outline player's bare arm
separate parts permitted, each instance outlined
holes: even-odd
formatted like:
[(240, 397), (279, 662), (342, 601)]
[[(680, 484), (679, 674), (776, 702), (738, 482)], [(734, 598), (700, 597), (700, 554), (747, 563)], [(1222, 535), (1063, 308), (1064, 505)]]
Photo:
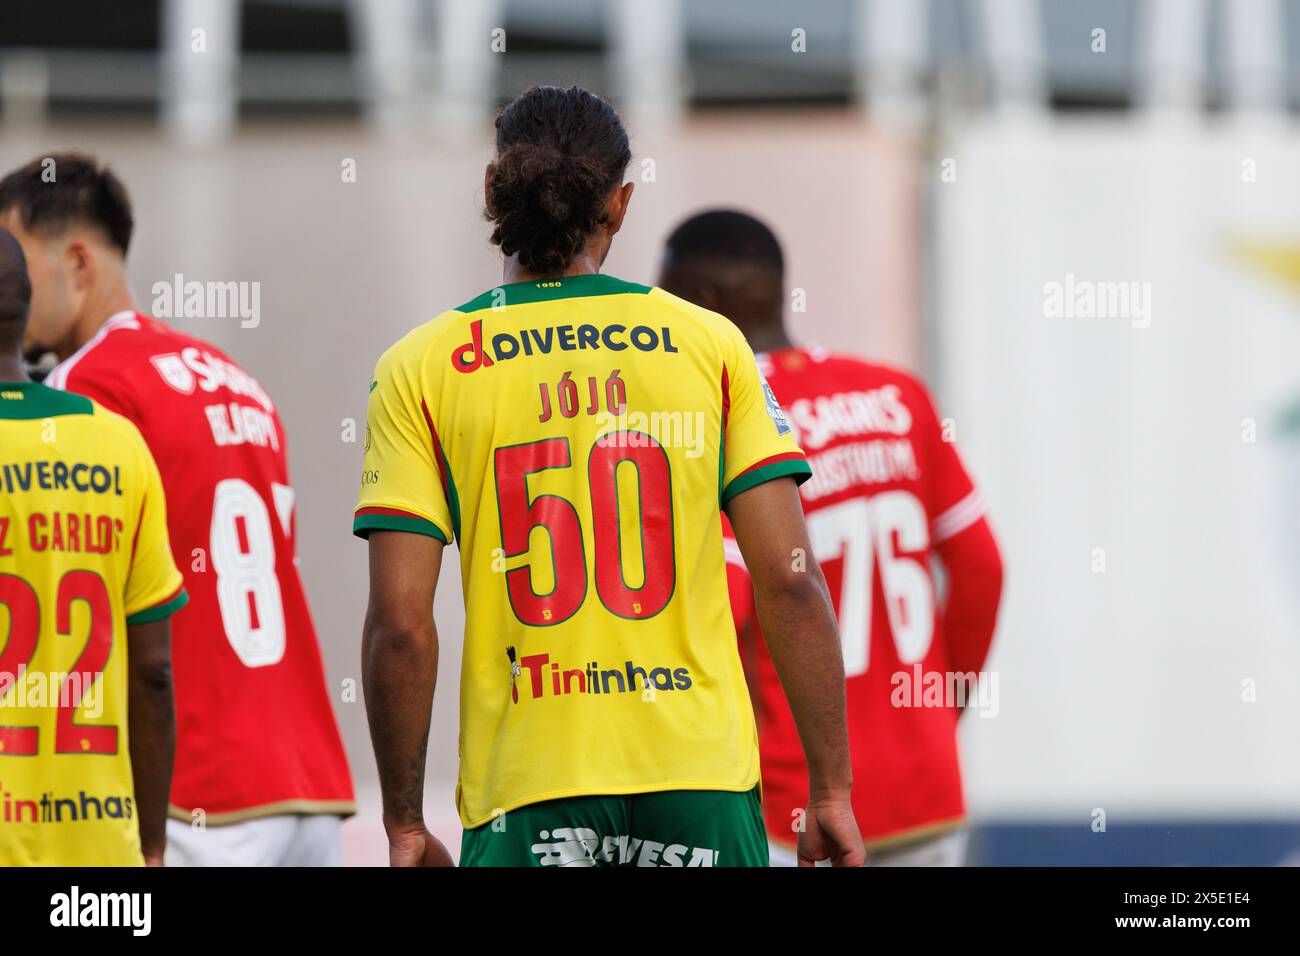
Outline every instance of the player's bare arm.
[(175, 747), (175, 717), (171, 661), (170, 618), (154, 622), (128, 625), (129, 661), (129, 745), (142, 852), (147, 866), (161, 866), (166, 842), (166, 823)]
[(753, 580), (759, 621), (791, 707), (809, 767), (809, 802), (805, 830), (798, 835), (800, 865), (812, 865), (816, 860), (829, 858), (835, 866), (861, 866), (866, 857), (850, 803), (852, 777), (846, 720), (843, 664), (832, 604), (819, 566), (813, 557), (795, 481), (785, 478), (763, 483), (732, 498), (726, 509)]
[(367, 715), (379, 773), (383, 804), (383, 819), (390, 845), (391, 866), (449, 866), (453, 863), (445, 847), (428, 832), (423, 816), (424, 774), (431, 710), (437, 675), (438, 643), (432, 608), (444, 545), (430, 536), (402, 532), (376, 531), (369, 536), (370, 594), (363, 632), (362, 671)]

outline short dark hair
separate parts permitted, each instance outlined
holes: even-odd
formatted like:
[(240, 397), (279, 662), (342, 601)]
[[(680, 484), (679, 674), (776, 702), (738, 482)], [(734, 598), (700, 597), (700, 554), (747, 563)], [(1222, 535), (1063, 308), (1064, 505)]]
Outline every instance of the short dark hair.
[(765, 266), (781, 276), (785, 267), (780, 242), (770, 228), (753, 216), (734, 210), (709, 210), (688, 218), (673, 231), (665, 243), (668, 260), (675, 265), (743, 262)]
[(16, 238), (6, 230), (0, 227), (0, 323), (25, 322), (30, 304), (32, 290), (22, 249)]
[(134, 226), (130, 200), (124, 185), (113, 172), (90, 155), (76, 152), (62, 152), (39, 157), (0, 179), (0, 212), (16, 210), (24, 228), (36, 234), (57, 234), (75, 225), (91, 226), (100, 230), (112, 245), (126, 255)]
[(517, 255), (522, 267), (544, 275), (558, 275), (571, 263), (603, 220), (605, 200), (610, 190), (620, 184), (631, 157), (629, 139), (617, 112), (605, 100), (579, 87), (535, 86), (508, 104), (496, 119), (496, 156), (492, 162), (494, 174), (486, 201), (486, 217), (495, 224), (491, 239), (507, 255)]

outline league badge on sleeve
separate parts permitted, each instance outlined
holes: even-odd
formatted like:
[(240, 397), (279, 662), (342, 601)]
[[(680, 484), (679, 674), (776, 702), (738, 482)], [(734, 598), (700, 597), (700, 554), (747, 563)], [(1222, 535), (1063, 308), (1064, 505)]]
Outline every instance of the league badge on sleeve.
[(773, 421), (779, 436), (783, 436), (791, 432), (791, 426), (784, 411), (767, 381), (759, 368), (758, 373), (765, 395), (767, 412)]

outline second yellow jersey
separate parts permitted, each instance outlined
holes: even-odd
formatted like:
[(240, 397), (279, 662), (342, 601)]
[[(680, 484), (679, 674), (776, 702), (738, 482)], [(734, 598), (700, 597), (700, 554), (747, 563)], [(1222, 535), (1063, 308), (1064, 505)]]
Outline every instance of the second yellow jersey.
[(140, 434), (127, 420), (81, 397), (26, 382), (0, 384), (0, 865), (115, 866), (142, 864), (128, 735), (128, 624), (161, 620), (186, 601), (168, 541), (164, 495), (157, 468)]
[(356, 534), (390, 530), (427, 534), (459, 545), (466, 612), (462, 676), (458, 809), (467, 828), (521, 805), (582, 794), (623, 794), (681, 789), (748, 790), (760, 778), (756, 734), (728, 600), (719, 514), (723, 502), (763, 481), (786, 476), (802, 480), (812, 474), (741, 333), (726, 319), (658, 290), (600, 274), (501, 286), (411, 332), (380, 359), (372, 382)]

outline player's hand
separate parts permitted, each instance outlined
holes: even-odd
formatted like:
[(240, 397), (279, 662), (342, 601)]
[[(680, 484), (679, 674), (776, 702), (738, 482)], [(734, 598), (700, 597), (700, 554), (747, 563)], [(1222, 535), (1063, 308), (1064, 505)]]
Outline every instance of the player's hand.
[(447, 848), (423, 826), (406, 830), (389, 832), (390, 854), (390, 867), (451, 867), (455, 865)]
[(810, 799), (805, 818), (805, 828), (797, 837), (798, 867), (812, 867), (820, 860), (830, 859), (832, 866), (856, 867), (865, 866), (866, 854), (847, 791), (843, 793)]
[(163, 857), (163, 852), (143, 852), (144, 865), (147, 867), (155, 867), (160, 868), (164, 866)]

